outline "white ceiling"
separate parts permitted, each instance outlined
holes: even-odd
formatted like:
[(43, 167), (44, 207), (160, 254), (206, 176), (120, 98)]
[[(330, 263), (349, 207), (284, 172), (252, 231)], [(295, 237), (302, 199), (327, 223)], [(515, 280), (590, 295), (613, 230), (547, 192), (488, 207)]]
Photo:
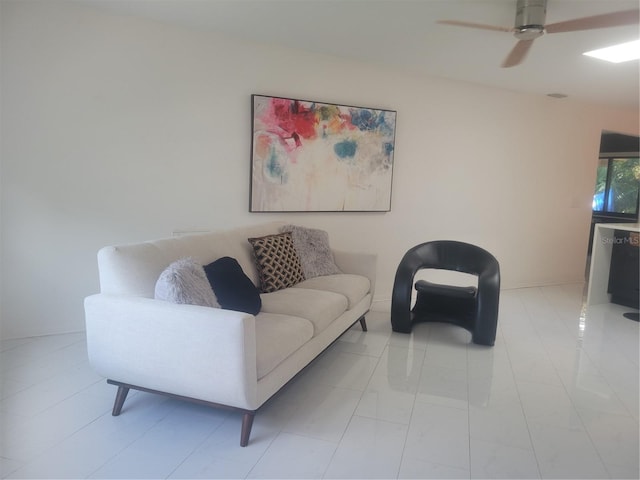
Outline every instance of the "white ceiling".
[[(437, 25), (436, 20), (451, 19), (509, 27), (514, 24), (516, 0), (80, 0), (85, 3), (120, 14), (128, 14), (192, 28), (216, 31), (244, 39), (344, 57), (402, 68), (437, 76), (535, 94), (561, 93), (578, 100), (635, 108), (639, 108), (639, 61), (614, 64), (581, 55), (583, 52), (640, 38), (639, 25), (546, 35), (536, 40), (524, 64), (511, 68), (500, 68), (501, 62), (517, 41), (510, 33)], [(546, 24), (593, 15), (639, 8), (638, 0), (548, 0)]]

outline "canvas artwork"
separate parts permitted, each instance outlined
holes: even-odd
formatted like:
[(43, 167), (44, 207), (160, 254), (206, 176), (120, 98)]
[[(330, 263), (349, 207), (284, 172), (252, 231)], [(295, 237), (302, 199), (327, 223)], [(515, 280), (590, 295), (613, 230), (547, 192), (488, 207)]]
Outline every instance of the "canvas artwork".
[(259, 95), (252, 95), (252, 143), (250, 212), (371, 211), (390, 211), (395, 136), (396, 112), (392, 111)]

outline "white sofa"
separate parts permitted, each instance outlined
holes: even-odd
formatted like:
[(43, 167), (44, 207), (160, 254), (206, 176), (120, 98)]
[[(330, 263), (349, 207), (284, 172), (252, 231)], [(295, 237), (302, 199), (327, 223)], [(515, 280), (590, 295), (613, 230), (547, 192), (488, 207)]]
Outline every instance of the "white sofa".
[(256, 315), (217, 308), (171, 303), (153, 298), (156, 280), (168, 265), (182, 257), (191, 257), (204, 265), (224, 256), (235, 258), (256, 287), (259, 279), (252, 248), (246, 239), (279, 233), (282, 222), (270, 223), (218, 232), (178, 236), (149, 242), (102, 248), (98, 254), (100, 293), (85, 298), (86, 329), (89, 359), (95, 370), (118, 388), (112, 415), (119, 415), (129, 389), (166, 394), (218, 407), (229, 407), (243, 413), (240, 445), (247, 446), (255, 411), (358, 320), (366, 332), (365, 314), (369, 311), (375, 284), (376, 258), (373, 254), (333, 251), (335, 262), (343, 274), (324, 276), (308, 279), (290, 288), (260, 295), (263, 309)]

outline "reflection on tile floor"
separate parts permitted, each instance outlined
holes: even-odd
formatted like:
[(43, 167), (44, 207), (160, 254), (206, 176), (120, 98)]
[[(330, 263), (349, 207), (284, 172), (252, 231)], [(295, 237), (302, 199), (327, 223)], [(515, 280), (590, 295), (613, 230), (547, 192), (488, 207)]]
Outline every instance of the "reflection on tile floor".
[(388, 313), (372, 312), (368, 315), (369, 332), (363, 333), (356, 325), (258, 412), (248, 448), (239, 448), (240, 415), (132, 391), (122, 416), (110, 416), (115, 389), (92, 371), (86, 360), (84, 333), (1, 341), (0, 348), (1, 389), (0, 394), (0, 475), (8, 478), (639, 478), (639, 336), (638, 324), (621, 316), (629, 309), (615, 305), (594, 306), (582, 313), (583, 284), (502, 291), (497, 342), (494, 348), (472, 345), (467, 331), (447, 324), (419, 324), (411, 335), (391, 333)]

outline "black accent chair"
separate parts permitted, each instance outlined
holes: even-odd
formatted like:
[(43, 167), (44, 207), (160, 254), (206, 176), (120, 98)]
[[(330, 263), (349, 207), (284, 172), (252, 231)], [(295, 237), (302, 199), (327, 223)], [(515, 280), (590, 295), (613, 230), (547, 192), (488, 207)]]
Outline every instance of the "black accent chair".
[[(472, 332), (472, 343), (494, 346), (497, 326), (500, 286), (500, 273), (499, 264), (495, 257), (480, 247), (463, 242), (442, 240), (427, 242), (411, 248), (403, 257), (397, 269), (392, 295), (391, 318), (393, 332), (411, 333), (413, 323), (424, 321), (441, 321), (456, 324)], [(478, 277), (478, 287), (457, 287), (430, 283), (423, 280), (416, 282), (417, 297), (415, 307), (411, 310), (411, 298), (414, 277), (417, 271), (424, 268), (450, 270), (472, 274)]]

